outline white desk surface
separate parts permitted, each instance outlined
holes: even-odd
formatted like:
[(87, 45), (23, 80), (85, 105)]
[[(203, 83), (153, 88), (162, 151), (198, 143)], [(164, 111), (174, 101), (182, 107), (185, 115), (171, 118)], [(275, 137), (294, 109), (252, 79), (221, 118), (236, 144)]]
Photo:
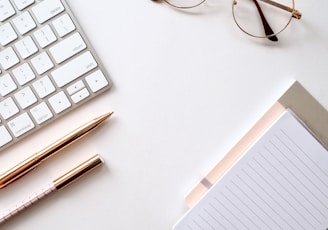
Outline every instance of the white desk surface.
[(17, 230), (55, 229), (140, 230), (168, 230), (187, 210), (183, 197), (195, 183), (220, 159), (296, 79), (328, 110), (328, 26), (328, 0), (309, 1), (305, 0), (296, 0), (296, 8), (304, 14), (300, 21), (293, 20), (289, 28), (279, 36), (280, 41), (276, 43), (251, 38), (241, 33), (234, 23), (231, 13), (231, 1), (212, 0), (213, 6), (196, 15), (177, 11), (164, 4), (157, 4), (149, 0), (136, 1), (100, 0), (67, 0), (72, 9), (115, 83), (111, 90), (37, 133), (22, 141), (16, 146), (3, 151), (0, 155), (0, 169), (3, 171), (88, 120), (109, 111), (114, 111), (115, 115), (103, 126), (82, 141), (59, 154), (16, 183), (0, 191), (0, 206), (1, 210), (43, 187), (71, 167), (95, 153), (100, 153), (106, 161), (105, 165), (63, 190), (50, 196), (4, 224), (0, 229)]

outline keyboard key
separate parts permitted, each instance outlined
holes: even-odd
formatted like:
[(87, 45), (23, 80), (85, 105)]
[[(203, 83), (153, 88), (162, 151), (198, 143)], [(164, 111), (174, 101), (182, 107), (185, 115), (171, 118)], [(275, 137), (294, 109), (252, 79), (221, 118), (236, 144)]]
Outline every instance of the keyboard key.
[(48, 76), (45, 76), (40, 79), (34, 82), (33, 85), (34, 89), (40, 98), (43, 98), (47, 96), (56, 90), (53, 84), (49, 78)]
[(20, 85), (23, 85), (32, 80), (35, 79), (35, 75), (28, 63), (25, 63), (23, 64), (12, 71), (17, 81)]
[(57, 85), (59, 87), (65, 86), (67, 84), (72, 81), (88, 72), (97, 67), (97, 65), (96, 61), (90, 52), (88, 51), (76, 58), (69, 62), (65, 64), (61, 67), (53, 71), (51, 74)]
[(12, 47), (8, 47), (0, 52), (0, 64), (2, 65), (3, 69), (7, 70), (12, 67), (18, 63), (19, 63), (19, 60), (17, 56)]
[(34, 3), (34, 0), (14, 0), (14, 2), (16, 6), (19, 10), (23, 10), (24, 9), (30, 5)]
[(31, 62), (33, 65), (38, 74), (42, 74), (54, 67), (54, 65), (46, 52), (44, 52), (31, 59)]
[(32, 30), (32, 29), (36, 27), (36, 25), (34, 21), (29, 13), (30, 12), (25, 12), (21, 14), (13, 19), (14, 24), (21, 35), (23, 35), (28, 32)]
[(43, 27), (35, 32), (34, 31), (34, 35), (37, 41), (41, 48), (44, 48), (49, 45), (56, 41), (57, 39), (55, 35), (49, 25), (47, 25)]
[(42, 24), (43, 23), (55, 16), (64, 11), (64, 9), (65, 9), (60, 0), (44, 0), (37, 5), (32, 8), (32, 10), (38, 22)]
[(0, 21), (2, 22), (8, 18), (15, 14), (15, 11), (9, 0), (0, 0)]
[(25, 109), (31, 105), (37, 102), (37, 98), (36, 97), (29, 86), (28, 86), (16, 93), (15, 94), (15, 98), (18, 103), (22, 109)]
[(13, 140), (12, 139), (12, 138), (7, 129), (3, 126), (1, 126), (0, 129), (0, 147), (3, 146)]
[(71, 96), (72, 99), (74, 103), (77, 103), (88, 97), (90, 95), (89, 91), (85, 88), (76, 93)]
[(34, 123), (33, 122), (27, 113), (26, 112), (18, 116), (9, 122), (8, 125), (15, 137), (18, 137), (29, 131), (35, 127)]
[(14, 91), (16, 88), (17, 90), (17, 86), (10, 75), (11, 74), (6, 74), (0, 77), (0, 93), (3, 97)]
[(109, 84), (105, 77), (101, 71), (102, 70), (98, 70), (86, 77), (86, 80), (88, 84), (92, 91), (92, 92), (96, 92), (107, 86)]
[(79, 33), (75, 33), (75, 34), (67, 38), (50, 48), (49, 50), (55, 60), (57, 64), (59, 64), (78, 53), (85, 49), (87, 47), (80, 34)]
[(71, 32), (75, 30), (76, 27), (71, 19), (68, 14), (66, 14), (56, 19), (52, 22), (52, 23), (55, 29), (60, 37), (63, 37)]
[(52, 118), (53, 116), (53, 115), (49, 108), (45, 102), (43, 102), (38, 105), (32, 108), (30, 112), (31, 112), (32, 116), (36, 122), (37, 124), (41, 124), (46, 121)]
[(6, 23), (0, 26), (0, 34), (1, 34), (0, 39), (0, 43), (3, 47), (4, 46), (17, 39), (18, 37), (16, 33), (10, 23)]
[(15, 46), (18, 52), (23, 59), (25, 59), (36, 53), (38, 50), (38, 49), (34, 42), (30, 36), (26, 36), (21, 40), (15, 43)]
[(4, 119), (8, 119), (13, 116), (19, 112), (19, 110), (17, 106), (11, 97), (8, 98), (0, 102), (0, 112), (2, 116)]
[(80, 80), (76, 82), (75, 83), (68, 87), (67, 86), (67, 91), (69, 95), (71, 95), (75, 93), (84, 88), (85, 88), (85, 86), (82, 80)]
[(71, 104), (69, 100), (63, 91), (62, 91), (49, 98), (49, 102), (54, 111), (58, 114), (59, 113), (67, 109), (71, 106)]

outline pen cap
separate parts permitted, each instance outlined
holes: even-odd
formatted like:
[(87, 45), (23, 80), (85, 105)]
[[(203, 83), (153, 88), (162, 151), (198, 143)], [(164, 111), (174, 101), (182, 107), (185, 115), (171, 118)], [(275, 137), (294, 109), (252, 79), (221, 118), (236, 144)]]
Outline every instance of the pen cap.
[(86, 174), (98, 166), (100, 166), (103, 162), (103, 161), (98, 154), (87, 160), (68, 172), (62, 176), (53, 181), (54, 184), (57, 190), (61, 189), (65, 187), (71, 183), (78, 179), (82, 176)]

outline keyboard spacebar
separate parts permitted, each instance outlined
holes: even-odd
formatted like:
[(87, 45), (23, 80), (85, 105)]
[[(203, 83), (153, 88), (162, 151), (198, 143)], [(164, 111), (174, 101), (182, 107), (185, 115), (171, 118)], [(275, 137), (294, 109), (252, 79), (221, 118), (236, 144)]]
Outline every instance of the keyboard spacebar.
[(65, 64), (59, 68), (53, 71), (51, 74), (58, 87), (62, 87), (88, 72), (97, 67), (97, 63), (92, 54), (88, 51)]

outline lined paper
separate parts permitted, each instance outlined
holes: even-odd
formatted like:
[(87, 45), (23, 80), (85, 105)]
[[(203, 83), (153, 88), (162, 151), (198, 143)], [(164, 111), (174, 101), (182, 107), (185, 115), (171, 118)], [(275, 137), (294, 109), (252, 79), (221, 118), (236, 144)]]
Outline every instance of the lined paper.
[(257, 229), (302, 229), (306, 230), (315, 229), (328, 229), (328, 152), (294, 116), (287, 110), (243, 156), (208, 192), (175, 226), (175, 230), (246, 229), (252, 230)]

